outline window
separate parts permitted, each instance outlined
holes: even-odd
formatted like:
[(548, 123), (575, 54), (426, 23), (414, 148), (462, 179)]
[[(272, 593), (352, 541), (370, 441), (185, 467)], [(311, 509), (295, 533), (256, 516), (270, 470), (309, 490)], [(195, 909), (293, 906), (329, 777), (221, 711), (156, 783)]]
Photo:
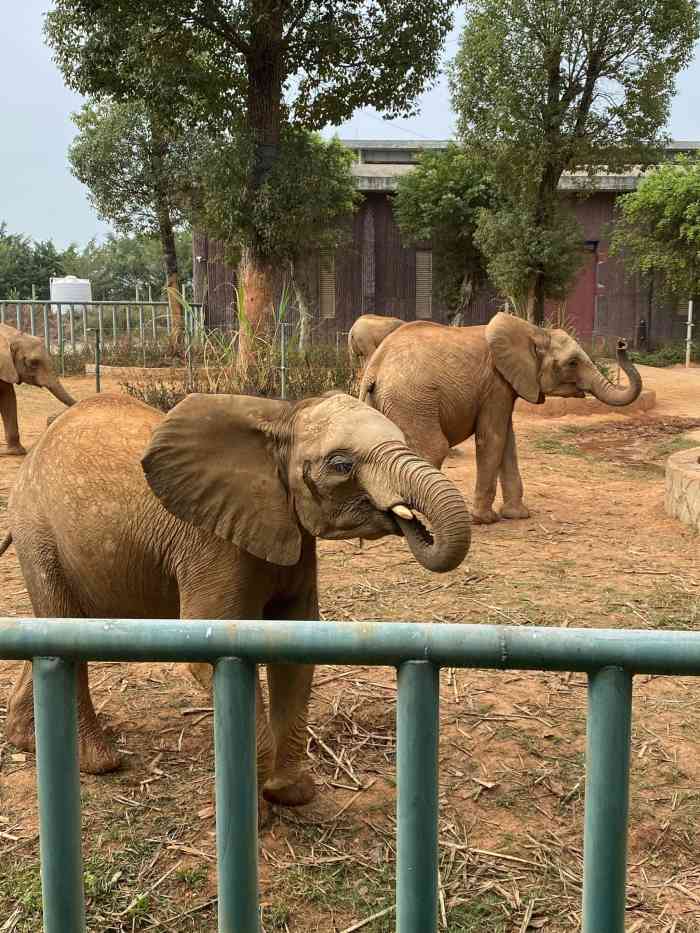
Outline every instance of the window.
[(415, 311), (417, 319), (432, 319), (432, 251), (418, 250), (416, 254), (416, 298)]
[(336, 312), (335, 306), (336, 292), (336, 283), (335, 260), (334, 254), (329, 252), (322, 252), (320, 255), (320, 276), (319, 289), (320, 315), (322, 320), (334, 319)]

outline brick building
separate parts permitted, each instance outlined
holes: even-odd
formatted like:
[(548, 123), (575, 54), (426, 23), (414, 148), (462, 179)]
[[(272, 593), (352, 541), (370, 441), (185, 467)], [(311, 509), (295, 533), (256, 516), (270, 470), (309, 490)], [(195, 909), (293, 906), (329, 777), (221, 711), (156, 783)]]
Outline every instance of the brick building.
[[(399, 177), (411, 171), (423, 150), (445, 148), (446, 141), (376, 141), (348, 140), (343, 142), (357, 155), (352, 170), (364, 199), (358, 211), (348, 221), (352, 228), (350, 244), (335, 254), (310, 256), (299, 273), (313, 313), (312, 340), (333, 343), (337, 335), (346, 333), (356, 318), (363, 313), (389, 314), (409, 320), (425, 318), (447, 323), (447, 309), (434, 297), (431, 243), (405, 246), (393, 215), (392, 201)], [(601, 175), (596, 178), (593, 193), (585, 199), (576, 196), (576, 179), (565, 175), (560, 184), (563, 197), (572, 199), (575, 213), (583, 229), (583, 264), (566, 302), (566, 316), (584, 342), (624, 335), (636, 345), (646, 332), (653, 344), (683, 339), (685, 309), (677, 309), (660, 300), (652, 287), (626, 275), (622, 261), (608, 255), (608, 240), (617, 196), (637, 187), (639, 174)], [(204, 302), (210, 326), (235, 327), (235, 272), (225, 261), (224, 245), (200, 232), (194, 235), (195, 300)], [(504, 301), (488, 286), (473, 298), (465, 324), (485, 323)], [(669, 153), (700, 151), (700, 142), (672, 142)]]

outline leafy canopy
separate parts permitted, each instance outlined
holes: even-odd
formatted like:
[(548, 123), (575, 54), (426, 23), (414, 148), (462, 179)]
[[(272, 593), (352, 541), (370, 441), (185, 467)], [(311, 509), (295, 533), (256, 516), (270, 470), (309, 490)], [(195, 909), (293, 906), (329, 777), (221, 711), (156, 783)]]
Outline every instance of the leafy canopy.
[(485, 278), (485, 258), (475, 238), (480, 211), (493, 202), (493, 180), (485, 165), (470, 156), (459, 146), (451, 144), (443, 151), (424, 151), (415, 169), (400, 179), (394, 205), (397, 222), (404, 237), (410, 242), (432, 241), (437, 291), (450, 307), (456, 308), (463, 299), (465, 289), (472, 293)]
[(611, 244), (611, 252), (624, 255), (626, 267), (646, 275), (654, 275), (659, 284), (667, 291), (681, 298), (700, 294), (700, 162), (681, 157), (652, 170), (641, 181), (637, 190), (618, 199), (620, 213), (615, 226)]
[(49, 278), (64, 274), (63, 257), (52, 241), (34, 241), (25, 235), (9, 233), (5, 223), (0, 223), (0, 298), (8, 299), (17, 298), (31, 299), (33, 284), (37, 290), (37, 299), (49, 299)]
[(68, 157), (73, 174), (88, 188), (90, 200), (100, 216), (120, 231), (127, 233), (154, 233), (159, 231), (159, 207), (166, 209), (175, 223), (182, 223), (187, 214), (196, 181), (193, 170), (197, 154), (196, 139), (187, 130), (169, 121), (167, 133), (154, 126), (154, 120), (147, 107), (140, 103), (116, 103), (105, 101), (86, 104), (73, 118), (79, 131), (69, 149)]
[(223, 121), (224, 126), (247, 115), (258, 103), (247, 96), (251, 85), (265, 78), (284, 95), (284, 110), (290, 121), (314, 129), (347, 120), (359, 106), (370, 105), (392, 115), (413, 113), (413, 100), (439, 72), (441, 44), (451, 25), (451, 0), (275, 0), (271, 3), (257, 0), (152, 0), (58, 0), (47, 16), (47, 35), (68, 85), (82, 93), (140, 99), (165, 113), (188, 111), (199, 119)]
[(608, 0), (604, 3), (582, 3), (574, 0), (466, 0), (466, 23), (449, 79), (460, 135), (466, 149), (489, 162), (498, 183), (498, 207), (482, 221), (479, 242), (489, 258), (489, 271), (496, 280), (508, 279), (533, 296), (535, 322), (543, 322), (545, 297), (564, 293), (577, 267), (573, 221), (563, 209), (557, 186), (564, 171), (582, 170), (581, 189), (601, 166), (616, 171), (636, 162), (649, 163), (662, 145), (677, 73), (690, 61), (699, 32), (699, 15), (695, 0)]
[(466, 0), (467, 20), (451, 75), (452, 92), (461, 136), (479, 149), (500, 157), (504, 167), (510, 167), (510, 174), (520, 178), (524, 168), (537, 184), (550, 165), (560, 169), (629, 163), (631, 158), (650, 157), (663, 141), (662, 130), (668, 119), (677, 73), (690, 62), (699, 33), (699, 15), (695, 0), (606, 0), (605, 4), (556, 0)]
[(315, 134), (293, 127), (283, 129), (278, 158), (265, 178), (254, 199), (249, 198), (246, 183), (253, 154), (252, 147), (240, 139), (211, 145), (202, 163), (200, 220), (210, 233), (240, 248), (255, 235), (262, 255), (271, 260), (295, 262), (307, 253), (321, 249), (334, 249), (350, 236), (349, 218), (358, 200), (351, 169), (354, 155), (337, 140), (325, 141)]

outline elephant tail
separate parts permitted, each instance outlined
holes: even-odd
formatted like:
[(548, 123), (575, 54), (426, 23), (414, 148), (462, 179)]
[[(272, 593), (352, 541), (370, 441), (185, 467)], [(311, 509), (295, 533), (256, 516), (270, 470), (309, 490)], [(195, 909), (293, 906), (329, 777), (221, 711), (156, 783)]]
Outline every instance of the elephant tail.
[(377, 408), (376, 400), (374, 394), (376, 386), (376, 381), (372, 378), (368, 378), (365, 376), (360, 387), (359, 400), (370, 406), (370, 407)]
[(13, 540), (11, 532), (8, 532), (0, 544), (0, 557), (8, 548)]

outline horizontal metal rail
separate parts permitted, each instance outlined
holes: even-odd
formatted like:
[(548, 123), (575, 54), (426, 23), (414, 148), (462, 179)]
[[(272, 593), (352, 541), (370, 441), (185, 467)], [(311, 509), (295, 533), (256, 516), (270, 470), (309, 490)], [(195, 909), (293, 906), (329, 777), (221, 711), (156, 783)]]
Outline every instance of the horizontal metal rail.
[(624, 914), (633, 674), (640, 673), (700, 675), (700, 633), (396, 623), (168, 620), (0, 619), (0, 659), (33, 659), (44, 924), (45, 933), (85, 933), (80, 836), (76, 660), (171, 661), (211, 661), (214, 665), (214, 720), (216, 776), (219, 933), (258, 933), (257, 852), (257, 794), (255, 748), (255, 663), (288, 662), (393, 665), (397, 667), (397, 932), (402, 933), (438, 933), (438, 802), (439, 672), (440, 666), (587, 672), (589, 680), (585, 799), (583, 933), (624, 933)]
[(228, 622), (189, 619), (185, 626), (180, 620), (21, 619), (0, 617), (0, 659), (22, 659), (42, 655), (101, 661), (208, 661), (234, 656), (263, 663), (276, 662), (396, 665), (408, 660), (428, 660), (437, 666), (586, 672), (618, 665), (633, 674), (700, 675), (700, 634), (651, 630), (526, 627), (464, 624), (401, 623), (238, 620)]

